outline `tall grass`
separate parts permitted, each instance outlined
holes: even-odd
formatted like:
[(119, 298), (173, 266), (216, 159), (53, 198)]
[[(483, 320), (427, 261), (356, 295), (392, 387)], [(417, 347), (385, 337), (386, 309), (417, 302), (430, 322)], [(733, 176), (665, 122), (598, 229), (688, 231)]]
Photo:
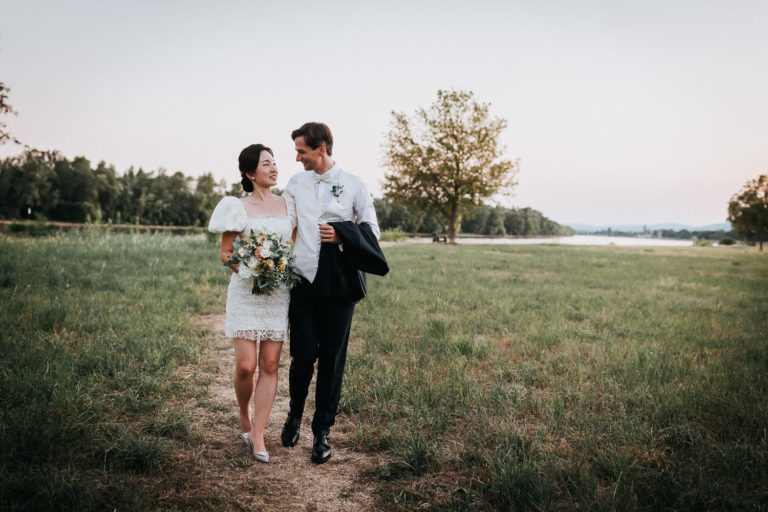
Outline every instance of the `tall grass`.
[[(386, 278), (371, 277), (369, 295), (357, 308), (340, 409), (358, 425), (346, 442), (354, 448), (379, 452), (380, 465), (370, 469), (380, 508), (451, 510), (664, 510), (759, 510), (768, 507), (768, 400), (768, 262), (762, 255), (731, 248), (634, 249), (613, 247), (404, 245), (385, 248), (392, 270)], [(204, 348), (204, 333), (189, 323), (194, 314), (222, 311), (227, 275), (219, 266), (213, 245), (204, 238), (83, 232), (45, 238), (0, 237), (0, 509), (152, 509), (158, 484), (174, 450), (198, 442), (195, 423), (168, 400), (197, 392), (206, 382), (173, 376), (178, 364), (194, 363)]]
[(341, 406), (359, 425), (350, 443), (358, 449), (383, 451), (388, 456), (372, 473), (380, 482), (380, 505), (439, 510), (540, 510), (581, 508), (591, 510), (705, 510), (766, 509), (768, 505), (768, 336), (768, 262), (763, 255), (728, 248), (642, 249), (541, 246), (405, 246), (386, 248), (392, 271), (386, 278), (370, 278), (370, 296), (358, 308)]
[(217, 269), (212, 246), (202, 237), (119, 235), (100, 232), (84, 232), (45, 238), (0, 238), (0, 486), (0, 509), (145, 510), (150, 498), (146, 493), (148, 479), (157, 477), (176, 442), (184, 441), (192, 431), (190, 419), (165, 406), (171, 397), (188, 392), (190, 384), (173, 378), (176, 365), (194, 360), (202, 348), (202, 332), (189, 323), (193, 314), (220, 308), (221, 292), (227, 274)]

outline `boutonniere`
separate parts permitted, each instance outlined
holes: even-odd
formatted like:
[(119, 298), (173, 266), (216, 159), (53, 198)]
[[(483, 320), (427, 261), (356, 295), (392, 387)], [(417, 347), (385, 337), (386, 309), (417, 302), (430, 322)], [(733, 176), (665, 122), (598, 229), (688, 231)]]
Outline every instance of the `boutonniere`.
[(331, 191), (334, 196), (338, 199), (341, 195), (343, 191), (343, 185), (338, 185), (338, 184), (331, 187)]

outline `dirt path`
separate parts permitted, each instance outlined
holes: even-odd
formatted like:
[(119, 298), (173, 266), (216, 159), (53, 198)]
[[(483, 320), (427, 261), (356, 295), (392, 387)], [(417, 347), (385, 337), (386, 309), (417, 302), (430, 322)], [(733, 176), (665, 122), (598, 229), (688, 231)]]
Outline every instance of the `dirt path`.
[[(210, 379), (207, 394), (177, 405), (194, 416), (204, 432), (202, 439), (197, 439), (176, 452), (175, 469), (155, 500), (159, 506), (188, 510), (343, 511), (375, 510), (372, 494), (374, 486), (361, 475), (364, 469), (376, 463), (375, 457), (344, 448), (343, 443), (353, 426), (342, 416), (338, 417), (330, 439), (334, 451), (329, 463), (314, 465), (309, 458), (312, 442), (310, 423), (314, 404), (308, 401), (299, 444), (292, 448), (284, 448), (280, 441), (280, 432), (288, 410), (288, 368), (290, 360), (286, 343), (281, 355), (277, 396), (264, 437), (271, 457), (269, 464), (258, 463), (249, 456), (246, 446), (237, 437), (239, 430), (239, 416), (232, 383), (232, 371), (234, 367), (234, 353), (230, 341), (223, 336), (224, 315), (199, 318), (212, 332), (211, 346), (200, 365), (180, 369), (183, 378)], [(310, 398), (314, 393), (314, 383), (310, 390)]]

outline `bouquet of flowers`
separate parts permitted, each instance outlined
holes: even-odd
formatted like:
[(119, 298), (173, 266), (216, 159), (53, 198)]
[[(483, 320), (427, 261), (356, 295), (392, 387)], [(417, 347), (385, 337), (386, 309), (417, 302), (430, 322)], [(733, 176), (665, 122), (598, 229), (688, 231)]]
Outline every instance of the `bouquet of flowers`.
[(244, 279), (252, 281), (253, 286), (252, 293), (258, 295), (268, 295), (283, 284), (291, 288), (297, 284), (303, 274), (295, 264), (294, 245), (291, 240), (283, 241), (277, 233), (255, 232), (251, 230), (250, 234), (244, 239), (237, 237), (233, 244), (233, 256), (225, 265), (239, 264), (238, 274)]

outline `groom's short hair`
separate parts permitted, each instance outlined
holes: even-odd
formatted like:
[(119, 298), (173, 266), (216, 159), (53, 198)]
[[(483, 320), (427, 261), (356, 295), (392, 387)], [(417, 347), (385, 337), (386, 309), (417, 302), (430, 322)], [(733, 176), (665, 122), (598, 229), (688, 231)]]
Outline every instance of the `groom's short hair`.
[(294, 141), (298, 137), (304, 137), (304, 141), (311, 149), (316, 149), (321, 145), (325, 145), (327, 154), (332, 156), (333, 138), (330, 128), (323, 123), (315, 122), (308, 122), (292, 132), (291, 136)]

